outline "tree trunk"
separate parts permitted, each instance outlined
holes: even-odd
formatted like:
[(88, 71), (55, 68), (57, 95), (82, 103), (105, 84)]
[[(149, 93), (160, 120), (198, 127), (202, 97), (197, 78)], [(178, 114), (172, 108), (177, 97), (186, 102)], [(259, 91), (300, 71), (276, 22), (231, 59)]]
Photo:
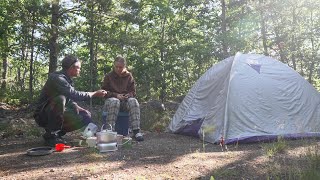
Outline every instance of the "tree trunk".
[(164, 47), (165, 39), (165, 30), (166, 20), (167, 20), (166, 16), (165, 16), (162, 22), (161, 32), (161, 36), (160, 43), (161, 41), (160, 52), (160, 63), (161, 61), (160, 70), (161, 81), (160, 98), (161, 102), (165, 102), (166, 96), (166, 84), (165, 79), (166, 79), (164, 67), (165, 61), (165, 51)]
[(49, 42), (49, 48), (50, 52), (49, 59), (49, 73), (57, 70), (57, 65), (58, 49), (58, 45), (57, 41), (58, 37), (59, 17), (59, 0), (54, 0), (52, 1), (51, 16), (51, 33), (50, 31), (51, 36)]
[(263, 11), (264, 13), (263, 4), (263, 0), (259, 0), (260, 8), (260, 23), (261, 27), (262, 43), (263, 43), (264, 55), (268, 56), (269, 54), (268, 55), (267, 43), (266, 32), (266, 28), (264, 15)]
[[(308, 82), (311, 83), (312, 83), (313, 73), (315, 65), (316, 57), (316, 53), (313, 34), (311, 32), (310, 42), (311, 40), (311, 47), (312, 51), (311, 54), (311, 60), (310, 60), (311, 62), (309, 67)], [(313, 13), (311, 10), (311, 14), (310, 21), (312, 25), (310, 26), (313, 27)]]
[[(8, 54), (6, 50), (3, 52), (2, 53), (2, 66), (3, 72), (2, 70), (2, 74), (1, 78), (2, 76), (1, 88), (1, 92), (5, 93), (4, 92), (6, 91), (7, 81), (7, 76), (8, 62), (7, 60)], [(7, 44), (8, 42), (6, 41), (5, 43)]]
[(33, 66), (34, 58), (33, 60), (34, 56), (34, 39), (35, 27), (36, 29), (35, 24), (35, 16), (33, 12), (32, 17), (33, 21), (32, 24), (32, 28), (30, 44), (31, 50), (30, 63), (29, 70), (30, 74), (29, 81), (29, 88), (30, 98), (32, 101), (33, 95)]
[(95, 85), (94, 82), (94, 58), (94, 44), (95, 39), (94, 32), (94, 11), (94, 6), (93, 2), (89, 2), (88, 6), (89, 8), (89, 22), (90, 26), (89, 33), (89, 40), (88, 44), (89, 48), (90, 71), (90, 90), (93, 91)]
[(227, 31), (226, 29), (227, 25), (226, 16), (226, 4), (225, 0), (221, 0), (221, 6), (222, 10), (221, 15), (221, 24), (222, 36), (223, 36), (222, 40), (222, 44), (223, 58), (224, 60), (227, 56), (228, 57), (227, 43), (226, 39), (227, 35)]
[(292, 23), (293, 21), (292, 28), (293, 28), (292, 31), (291, 42), (292, 40), (291, 45), (291, 59), (293, 67), (294, 71), (295, 70), (297, 69), (296, 64), (296, 46), (297, 46), (295, 37), (295, 33), (296, 19), (295, 9), (293, 6), (292, 15)]
[(275, 37), (275, 39), (277, 46), (279, 50), (280, 61), (284, 63), (287, 63), (287, 61), (286, 57), (284, 53), (284, 49), (285, 45), (284, 42), (282, 42), (279, 36), (279, 33), (276, 26), (274, 29)]
[(99, 40), (99, 36), (98, 34), (97, 39), (95, 42), (94, 56), (93, 67), (93, 86), (94, 84), (93, 89), (94, 87), (93, 91), (94, 90), (97, 88), (98, 84), (97, 80), (98, 74), (98, 53), (99, 45), (98, 38)]
[(187, 79), (187, 86), (190, 87), (192, 82), (190, 78), (190, 75), (187, 62), (185, 58), (185, 56), (183, 56), (183, 58), (184, 68), (186, 73)]
[[(17, 74), (18, 72), (17, 76), (17, 80), (20, 88), (20, 92), (21, 90), (23, 93), (24, 88), (23, 90), (24, 85), (23, 87), (23, 82), (21, 76), (21, 67), (19, 66), (17, 70), (18, 71)], [(21, 59), (21, 63), (25, 61), (25, 48), (24, 43), (21, 48), (21, 53), (22, 51), (21, 56), (22, 54)]]
[[(3, 95), (6, 90), (7, 84), (7, 79), (8, 63), (8, 59), (7, 61), (8, 55), (8, 49), (9, 43), (7, 38), (5, 38), (7, 37), (3, 38), (3, 51), (1, 52), (2, 64), (2, 76), (1, 74), (2, 79), (1, 86), (1, 91)], [(4, 31), (6, 31), (5, 28)]]

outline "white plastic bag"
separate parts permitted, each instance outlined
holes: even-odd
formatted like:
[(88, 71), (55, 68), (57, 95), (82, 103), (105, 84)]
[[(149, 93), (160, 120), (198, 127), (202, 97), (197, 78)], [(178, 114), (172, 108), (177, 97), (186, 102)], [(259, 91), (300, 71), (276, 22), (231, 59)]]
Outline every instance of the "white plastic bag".
[(98, 129), (98, 126), (92, 123), (89, 123), (83, 132), (82, 135), (87, 138), (92, 137), (94, 136)]

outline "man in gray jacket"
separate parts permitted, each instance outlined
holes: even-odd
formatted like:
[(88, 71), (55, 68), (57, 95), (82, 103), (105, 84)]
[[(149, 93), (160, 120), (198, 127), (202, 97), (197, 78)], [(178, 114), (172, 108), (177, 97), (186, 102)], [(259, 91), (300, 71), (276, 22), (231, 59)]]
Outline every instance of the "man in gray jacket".
[(41, 92), (35, 113), (34, 112), (34, 117), (38, 125), (44, 128), (46, 132), (43, 136), (47, 146), (54, 146), (58, 143), (66, 143), (62, 136), (68, 132), (76, 130), (86, 126), (95, 126), (92, 122), (91, 113), (87, 110), (79, 106), (75, 101), (81, 101), (88, 100), (93, 97), (103, 97), (108, 93), (104, 90), (99, 90), (92, 92), (84, 92), (75, 90), (72, 79), (71, 78), (79, 76), (80, 73), (81, 63), (77, 58), (71, 55), (67, 55), (62, 61), (62, 71), (55, 72), (50, 74)]

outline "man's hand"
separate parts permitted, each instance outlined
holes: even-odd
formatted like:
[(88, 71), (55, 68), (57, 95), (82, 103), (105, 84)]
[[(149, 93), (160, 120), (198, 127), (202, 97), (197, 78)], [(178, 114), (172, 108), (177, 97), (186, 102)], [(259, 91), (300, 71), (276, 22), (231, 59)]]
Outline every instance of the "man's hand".
[(118, 94), (117, 97), (119, 100), (124, 100), (129, 99), (127, 98), (129, 97), (124, 94)]
[(78, 115), (80, 111), (84, 111), (87, 112), (90, 117), (91, 117), (91, 115), (90, 111), (87, 110), (77, 105), (76, 104), (76, 109), (75, 109)]
[(92, 97), (105, 97), (103, 96), (107, 95), (107, 91), (103, 90), (98, 90), (94, 92), (92, 92)]
[(127, 100), (130, 96), (129, 92), (128, 94), (126, 94), (124, 95)]

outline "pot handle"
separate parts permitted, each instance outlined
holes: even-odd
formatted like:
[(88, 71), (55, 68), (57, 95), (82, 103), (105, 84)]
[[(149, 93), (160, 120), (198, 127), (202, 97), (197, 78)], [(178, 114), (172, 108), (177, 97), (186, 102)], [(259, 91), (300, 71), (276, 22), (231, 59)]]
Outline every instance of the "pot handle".
[(112, 130), (112, 125), (107, 123), (102, 125), (101, 130), (102, 132), (103, 130), (104, 125), (106, 125), (106, 124), (109, 125), (111, 132)]

